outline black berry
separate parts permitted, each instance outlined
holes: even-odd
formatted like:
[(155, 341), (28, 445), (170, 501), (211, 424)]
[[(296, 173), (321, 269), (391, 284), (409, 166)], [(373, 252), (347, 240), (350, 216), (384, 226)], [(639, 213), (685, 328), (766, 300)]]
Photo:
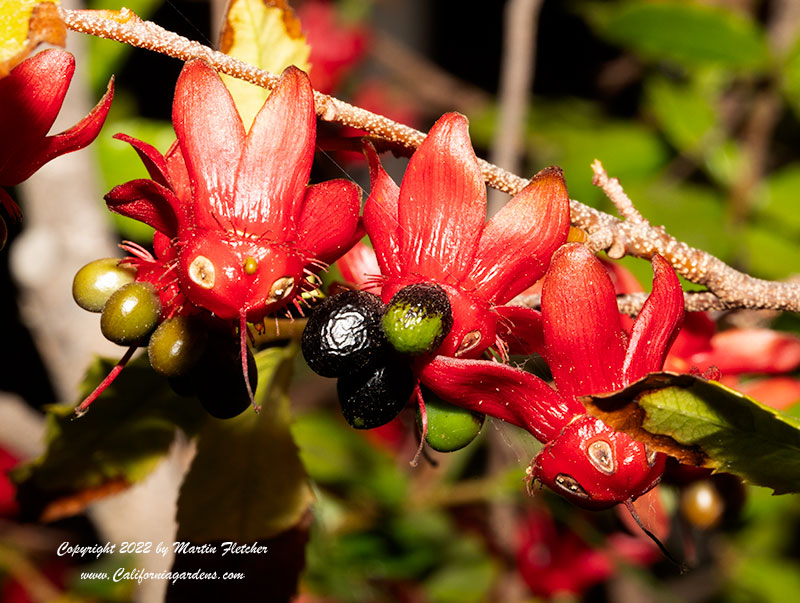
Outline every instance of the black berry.
[(369, 429), (383, 425), (395, 418), (405, 406), (414, 391), (416, 381), (410, 368), (404, 363), (397, 363), (390, 366), (382, 366), (339, 378), (337, 388), (340, 403), (344, 417), (351, 426), (358, 429)]
[[(209, 414), (218, 419), (227, 419), (239, 415), (250, 406), (250, 399), (244, 382), (239, 343), (231, 334), (210, 330), (204, 354), (191, 370), (182, 376), (170, 378), (169, 382), (173, 389), (181, 395), (195, 395)], [(247, 358), (249, 382), (252, 390), (256, 390), (258, 379), (257, 367), (252, 353), (248, 347)]]
[(361, 291), (344, 291), (326, 299), (314, 310), (303, 333), (301, 341), (303, 355), (311, 369), (323, 376), (332, 377), (345, 375), (376, 366), (382, 362), (388, 349), (387, 342), (381, 327), (381, 319), (385, 306), (377, 295)]

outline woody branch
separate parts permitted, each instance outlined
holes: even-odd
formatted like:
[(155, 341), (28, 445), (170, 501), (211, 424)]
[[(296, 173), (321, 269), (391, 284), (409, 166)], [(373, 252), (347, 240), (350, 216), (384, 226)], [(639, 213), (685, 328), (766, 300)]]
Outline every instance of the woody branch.
[[(638, 213), (617, 180), (608, 177), (600, 162), (593, 164), (594, 181), (618, 207), (624, 219), (620, 219), (585, 205), (575, 200), (570, 201), (572, 224), (588, 233), (590, 246), (596, 250), (609, 250), (611, 257), (621, 257), (626, 254), (649, 259), (655, 252), (666, 258), (680, 275), (690, 281), (708, 287), (709, 293), (689, 296), (695, 309), (749, 308), (800, 311), (800, 284), (758, 279), (736, 270), (712, 255), (675, 239), (659, 226), (653, 226)], [(185, 61), (197, 58), (204, 60), (220, 72), (268, 89), (277, 85), (278, 77), (225, 54), (166, 30), (151, 22), (144, 21), (127, 8), (116, 11), (71, 10), (60, 8), (59, 12), (68, 29), (158, 52)], [(424, 133), (384, 117), (315, 91), (316, 114), (324, 121), (336, 122), (363, 130), (373, 136), (411, 151), (419, 146), (425, 137)], [(514, 195), (527, 185), (527, 180), (483, 160), (478, 160), (488, 186)], [(626, 301), (628, 311), (636, 311), (638, 297)]]

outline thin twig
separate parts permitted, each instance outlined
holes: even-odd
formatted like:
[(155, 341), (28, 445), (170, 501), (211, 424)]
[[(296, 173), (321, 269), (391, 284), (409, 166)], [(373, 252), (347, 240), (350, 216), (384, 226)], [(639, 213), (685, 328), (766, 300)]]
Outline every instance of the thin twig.
[[(657, 253), (668, 259), (677, 272), (691, 282), (705, 286), (728, 308), (768, 309), (800, 311), (800, 287), (796, 283), (768, 281), (755, 278), (736, 270), (710, 254), (679, 241), (667, 233), (663, 227), (650, 225), (647, 221), (639, 222), (624, 221), (607, 216), (616, 222), (610, 229), (621, 239), (625, 241), (625, 252), (636, 257), (648, 258)], [(616, 179), (609, 179), (600, 162), (596, 160), (593, 166), (596, 182), (617, 207), (631, 203)]]
[[(624, 246), (624, 253), (641, 258), (650, 258), (655, 252), (666, 258), (680, 275), (692, 282), (703, 285), (728, 307), (800, 311), (800, 286), (794, 283), (772, 282), (754, 278), (736, 270), (710, 254), (678, 241), (659, 226), (619, 219), (573, 200), (570, 204), (572, 224), (590, 234), (593, 249), (611, 248), (615, 243)], [(186, 61), (195, 58), (202, 58), (218, 71), (269, 89), (277, 85), (278, 77), (166, 30), (153, 23), (143, 21), (130, 10), (106, 11), (66, 10), (60, 7), (59, 12), (69, 29), (155, 51)], [(409, 149), (416, 149), (426, 137), (423, 133), (332, 97), (315, 92), (317, 115), (325, 121), (333, 121), (364, 130), (370, 134)], [(479, 166), (488, 185), (513, 195), (526, 186), (527, 180), (480, 159)], [(608, 195), (618, 194), (604, 188)]]
[(602, 189), (607, 195), (623, 218), (630, 223), (641, 224), (649, 224), (646, 220), (635, 207), (632, 201), (624, 191), (618, 179), (609, 177), (605, 171), (600, 161), (596, 159), (591, 166), (594, 173), (592, 184)]
[[(704, 291), (686, 291), (684, 295), (684, 302), (686, 311), (692, 312), (696, 311), (723, 310), (737, 309), (741, 306), (726, 303), (710, 292)], [(617, 304), (620, 312), (634, 317), (638, 314), (650, 293), (644, 292), (617, 295)], [(541, 305), (541, 295), (537, 294), (519, 295), (510, 304), (530, 308), (539, 309)]]

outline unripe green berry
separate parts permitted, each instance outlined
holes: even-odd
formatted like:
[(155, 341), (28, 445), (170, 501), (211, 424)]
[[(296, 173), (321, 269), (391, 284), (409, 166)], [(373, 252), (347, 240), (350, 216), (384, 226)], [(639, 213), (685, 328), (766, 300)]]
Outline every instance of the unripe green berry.
[[(426, 442), (435, 450), (441, 452), (452, 452), (463, 448), (472, 442), (481, 431), (485, 416), (449, 403), (436, 396), (429, 390), (423, 387), (422, 393), (425, 404), (427, 419), (427, 427)], [(421, 416), (418, 408), (417, 413), (417, 420), (421, 427)]]
[(168, 377), (175, 377), (186, 374), (199, 360), (204, 352), (207, 340), (207, 333), (203, 325), (197, 320), (182, 316), (177, 316), (163, 321), (151, 335), (148, 348), (148, 355), (150, 363), (155, 371)]
[(155, 328), (160, 317), (161, 306), (158, 294), (151, 283), (134, 282), (123, 286), (111, 295), (104, 306), (101, 315), (101, 330), (104, 336), (111, 341), (120, 345), (130, 345), (147, 337)]
[(398, 352), (411, 355), (420, 355), (435, 351), (450, 331), (453, 324), (452, 311), (447, 294), (440, 286), (430, 283), (418, 283), (403, 288), (395, 294), (389, 303), (382, 320), (383, 330), (388, 340)]
[(76, 274), (73, 280), (72, 291), (73, 298), (80, 307), (91, 312), (101, 312), (111, 295), (123, 286), (134, 281), (135, 273), (131, 268), (119, 265), (120, 260), (116, 258), (103, 258), (91, 262), (82, 267)]

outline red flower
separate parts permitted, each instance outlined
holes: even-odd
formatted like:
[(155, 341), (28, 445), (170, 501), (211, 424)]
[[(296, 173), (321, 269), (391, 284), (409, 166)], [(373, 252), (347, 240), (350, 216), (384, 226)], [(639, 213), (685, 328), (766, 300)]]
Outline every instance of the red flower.
[(613, 286), (602, 264), (581, 244), (567, 244), (555, 253), (543, 285), (542, 302), (543, 345), (541, 351), (552, 372), (557, 391), (532, 374), (498, 363), (437, 357), (422, 368), (421, 377), (434, 392), (461, 406), (488, 414), (526, 428), (546, 445), (531, 464), (532, 477), (581, 506), (598, 509), (636, 498), (658, 482), (664, 467), (664, 455), (654, 453), (625, 434), (614, 432), (599, 420), (587, 415), (577, 396), (615, 391), (651, 372), (659, 370), (679, 328), (683, 315), (683, 297), (679, 282), (667, 261), (656, 255), (652, 260), (655, 273), (652, 292), (635, 322), (629, 339), (621, 325)]
[(619, 562), (635, 565), (644, 565), (657, 561), (659, 553), (651, 542), (620, 532), (609, 535), (603, 548), (593, 548), (575, 532), (566, 526), (557, 526), (550, 515), (543, 511), (535, 511), (530, 514), (520, 533), (520, 539), (517, 550), (517, 564), (521, 575), (533, 594), (548, 598), (566, 594), (579, 595), (592, 586), (613, 577)]
[[(554, 250), (566, 240), (569, 224), (569, 199), (561, 170), (555, 167), (543, 170), (495, 216), (486, 222), (486, 189), (479, 165), (468, 136), (466, 118), (451, 112), (438, 120), (411, 159), (399, 189), (384, 171), (373, 148), (367, 145), (366, 151), (371, 173), (371, 191), (364, 208), (364, 225), (374, 247), (382, 274), (382, 298), (387, 303), (401, 288), (418, 283), (433, 283), (443, 288), (449, 297), (454, 325), (435, 353), (447, 356), (476, 358), (494, 344), (502, 354), (508, 345), (519, 349), (516, 339), (539, 331), (539, 314), (531, 310), (503, 305), (543, 275)], [(513, 338), (507, 325), (512, 325)]]
[(122, 263), (132, 267), (135, 271), (135, 281), (151, 283), (158, 294), (162, 309), (161, 314), (161, 320), (177, 315), (190, 315), (203, 311), (189, 301), (179, 284), (176, 272), (177, 249), (165, 235), (156, 230), (153, 239), (154, 256), (147, 250), (135, 243), (127, 242), (120, 246), (132, 255), (124, 259)]
[[(800, 338), (793, 334), (764, 328), (734, 328), (718, 332), (716, 325), (705, 312), (691, 312), (686, 314), (682, 327), (664, 363), (664, 370), (678, 372), (693, 372), (717, 380), (761, 402), (778, 409), (784, 410), (800, 400), (800, 381), (792, 377), (776, 377), (742, 380), (739, 376), (743, 374), (760, 374), (777, 375), (794, 371), (800, 364)], [(618, 293), (628, 293), (641, 291), (641, 287), (632, 274), (619, 263), (606, 263)]]
[(4, 448), (0, 446), (0, 517), (4, 518), (8, 518), (16, 515), (19, 510), (16, 494), (17, 488), (8, 473), (19, 464), (19, 459)]
[(336, 88), (347, 73), (365, 54), (368, 44), (368, 32), (356, 24), (341, 23), (335, 3), (316, 0), (310, 0), (303, 3), (298, 10), (298, 15), (311, 50), (309, 60), (311, 64), (310, 79), (315, 89), (329, 94)]
[[(0, 186), (15, 186), (28, 178), (44, 164), (61, 155), (85, 147), (96, 138), (106, 118), (113, 96), (113, 79), (109, 82), (107, 92), (91, 112), (73, 127), (59, 134), (51, 136), (47, 135), (55, 120), (62, 105), (75, 68), (75, 59), (70, 53), (55, 49), (41, 52), (17, 65), (8, 75), (0, 80), (0, 178)], [(6, 191), (0, 188), (0, 203), (11, 216), (16, 218), (21, 215), (19, 208)]]
[(336, 259), (352, 245), (358, 234), (359, 189), (350, 181), (334, 180), (307, 187), (315, 146), (316, 123), (312, 90), (305, 74), (293, 67), (288, 68), (247, 132), (230, 95), (218, 75), (202, 61), (187, 62), (178, 80), (173, 108), (173, 121), (178, 143), (165, 158), (147, 144), (126, 138), (138, 151), (150, 173), (152, 179), (132, 181), (115, 188), (105, 197), (110, 210), (145, 222), (175, 241), (179, 284), (189, 301), (224, 318), (255, 322), (295, 301), (300, 292), (308, 285), (305, 275)]

